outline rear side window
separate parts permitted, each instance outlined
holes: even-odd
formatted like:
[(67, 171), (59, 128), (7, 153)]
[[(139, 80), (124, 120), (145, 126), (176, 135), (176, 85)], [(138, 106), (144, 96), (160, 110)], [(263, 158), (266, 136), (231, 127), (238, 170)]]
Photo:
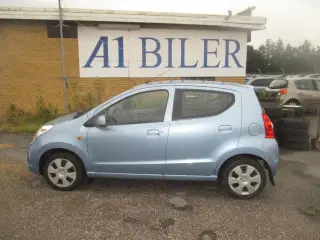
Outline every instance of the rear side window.
[(173, 111), (172, 120), (188, 119), (195, 118), (214, 116), (219, 114), (223, 112), (232, 106), (234, 102), (234, 94), (225, 92), (215, 91), (200, 90), (182, 89), (178, 89), (175, 91), (175, 95)]
[(279, 79), (275, 79), (277, 80), (273, 80), (269, 86), (270, 89), (278, 89), (287, 88), (288, 86), (288, 82), (287, 80)]
[(317, 86), (317, 90), (320, 91), (320, 80), (315, 80), (315, 82)]
[(313, 85), (312, 80), (297, 80), (296, 79), (295, 84), (297, 88), (297, 89), (302, 90), (307, 90), (314, 91), (316, 90), (314, 84)]
[(258, 80), (254, 80), (250, 85), (254, 86), (258, 86), (265, 87), (269, 86), (269, 84), (274, 80), (272, 79), (256, 79)]

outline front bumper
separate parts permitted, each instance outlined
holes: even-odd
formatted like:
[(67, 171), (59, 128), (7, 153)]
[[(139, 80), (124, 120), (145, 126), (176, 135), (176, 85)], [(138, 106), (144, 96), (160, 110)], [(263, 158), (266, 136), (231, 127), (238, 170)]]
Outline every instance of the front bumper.
[(29, 143), (28, 152), (27, 161), (28, 167), (31, 172), (36, 174), (40, 174), (39, 168), (39, 164), (41, 155), (39, 154), (39, 150), (36, 143), (34, 142), (30, 144)]

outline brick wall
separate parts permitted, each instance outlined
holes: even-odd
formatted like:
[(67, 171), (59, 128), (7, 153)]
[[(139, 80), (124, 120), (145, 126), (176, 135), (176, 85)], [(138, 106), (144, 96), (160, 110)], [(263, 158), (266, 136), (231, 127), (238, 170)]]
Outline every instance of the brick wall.
[[(60, 38), (47, 38), (46, 22), (42, 21), (8, 20), (0, 20), (0, 51), (1, 55), (0, 62), (0, 119), (3, 119), (8, 108), (11, 103), (27, 112), (35, 112), (37, 97), (42, 96), (46, 103), (51, 103), (58, 108), (60, 112), (64, 112), (63, 87), (63, 80), (58, 78), (62, 76), (61, 66), (60, 43)], [(88, 78), (79, 78), (78, 50), (77, 39), (74, 38), (64, 39), (65, 47), (65, 54), (66, 70), (67, 76), (77, 77), (68, 81), (68, 103), (73, 104), (76, 90), (78, 96), (84, 95), (90, 92), (94, 94), (98, 92), (102, 101), (107, 99), (137, 84), (144, 82), (147, 79), (131, 78), (102, 78), (98, 79)], [(217, 81), (229, 81), (243, 83), (244, 77), (230, 78), (226, 77), (224, 78), (217, 78)], [(169, 78), (155, 78), (152, 80), (164, 80)]]

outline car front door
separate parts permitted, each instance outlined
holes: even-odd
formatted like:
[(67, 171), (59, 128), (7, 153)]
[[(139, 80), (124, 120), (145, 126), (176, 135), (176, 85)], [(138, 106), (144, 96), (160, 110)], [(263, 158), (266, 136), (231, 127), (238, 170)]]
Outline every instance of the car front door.
[(150, 89), (138, 92), (133, 92), (114, 103), (110, 103), (108, 107), (103, 110), (94, 117), (96, 117), (102, 114), (107, 114), (107, 127), (91, 127), (88, 133), (88, 151), (94, 170), (97, 174), (116, 175), (122, 174), (123, 175), (165, 175), (165, 161), (169, 122), (165, 120), (167, 114), (167, 104), (170, 98), (170, 89), (163, 88), (154, 90)]
[(239, 93), (234, 91), (209, 88), (205, 89), (201, 88), (177, 88), (175, 94), (173, 110), (169, 133), (168, 141), (166, 167), (167, 175), (186, 176), (194, 175), (195, 176), (208, 176), (213, 175), (219, 155), (228, 149), (235, 149), (239, 140), (241, 128), (241, 97)]

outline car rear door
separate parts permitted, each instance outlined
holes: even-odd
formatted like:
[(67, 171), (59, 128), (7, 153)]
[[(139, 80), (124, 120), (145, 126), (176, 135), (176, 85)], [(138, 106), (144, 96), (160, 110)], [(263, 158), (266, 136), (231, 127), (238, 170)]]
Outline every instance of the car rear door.
[(300, 100), (303, 101), (307, 109), (316, 109), (319, 102), (319, 95), (316, 88), (315, 83), (313, 83), (313, 80), (309, 79), (302, 79), (304, 80), (299, 80), (295, 81), (296, 87), (297, 87)]
[(178, 87), (175, 91), (172, 119), (170, 126), (168, 139), (166, 163), (166, 171), (167, 175), (188, 176), (192, 175), (197, 176), (209, 176), (213, 174), (219, 155), (231, 149), (235, 149), (239, 140), (241, 128), (241, 97), (239, 93), (235, 91), (217, 88)]
[(315, 79), (313, 80), (316, 88), (318, 98), (317, 96), (317, 106), (319, 109), (320, 105), (320, 79), (318, 80), (319, 79)]

